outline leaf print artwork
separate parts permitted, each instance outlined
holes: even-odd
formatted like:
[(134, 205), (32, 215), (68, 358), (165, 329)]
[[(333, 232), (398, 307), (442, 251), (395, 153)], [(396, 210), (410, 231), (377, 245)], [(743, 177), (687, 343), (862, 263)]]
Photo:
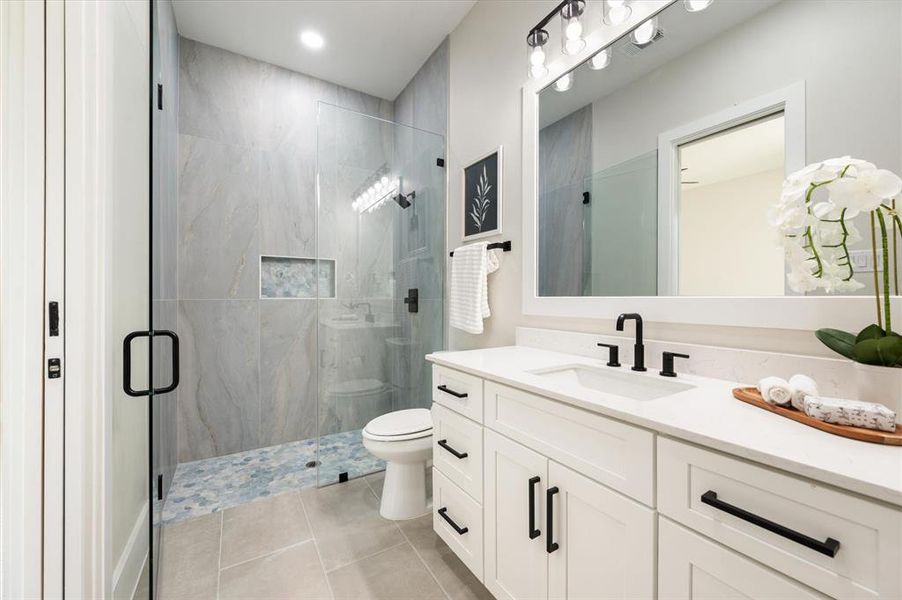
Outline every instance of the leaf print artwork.
[(486, 166), (483, 164), (483, 170), (476, 188), (476, 193), (472, 201), (470, 214), (468, 215), (473, 219), (476, 230), (481, 232), (491, 203), (489, 196), (489, 192), (492, 187), (489, 183)]

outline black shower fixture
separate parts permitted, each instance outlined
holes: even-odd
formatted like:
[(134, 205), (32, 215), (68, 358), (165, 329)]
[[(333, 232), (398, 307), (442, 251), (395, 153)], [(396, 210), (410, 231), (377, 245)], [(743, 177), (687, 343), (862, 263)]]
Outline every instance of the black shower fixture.
[(406, 195), (399, 194), (392, 199), (403, 209), (410, 207), (412, 203), (411, 201), (416, 198), (416, 192), (414, 191)]

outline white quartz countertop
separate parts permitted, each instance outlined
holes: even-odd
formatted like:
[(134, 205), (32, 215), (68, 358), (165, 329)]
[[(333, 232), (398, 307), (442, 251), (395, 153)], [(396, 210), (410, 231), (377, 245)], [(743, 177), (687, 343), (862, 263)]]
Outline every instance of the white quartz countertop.
[[(734, 399), (731, 388), (755, 382), (733, 382), (683, 374), (668, 381), (681, 381), (697, 387), (655, 400), (639, 401), (593, 390), (577, 385), (554, 383), (529, 371), (564, 365), (586, 365), (608, 369), (603, 361), (579, 356), (521, 346), (511, 346), (476, 350), (432, 353), (425, 357), (431, 362), (535, 393), (587, 410), (650, 429), (669, 436), (708, 447), (887, 502), (902, 507), (902, 447), (887, 446), (848, 439), (823, 432)], [(656, 370), (650, 370), (636, 376), (661, 379)], [(628, 365), (616, 370), (628, 371)]]

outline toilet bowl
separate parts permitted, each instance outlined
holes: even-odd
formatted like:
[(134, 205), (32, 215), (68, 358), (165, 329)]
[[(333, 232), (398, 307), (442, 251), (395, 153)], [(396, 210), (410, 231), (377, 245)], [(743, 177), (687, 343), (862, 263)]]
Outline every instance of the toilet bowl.
[(404, 520), (420, 516), (428, 512), (426, 493), (425, 467), (432, 454), (432, 425), (431, 414), (428, 409), (409, 409), (390, 412), (375, 418), (367, 424), (362, 433), (363, 443), (369, 452), (387, 463), (381, 501), (380, 514), (387, 519)]

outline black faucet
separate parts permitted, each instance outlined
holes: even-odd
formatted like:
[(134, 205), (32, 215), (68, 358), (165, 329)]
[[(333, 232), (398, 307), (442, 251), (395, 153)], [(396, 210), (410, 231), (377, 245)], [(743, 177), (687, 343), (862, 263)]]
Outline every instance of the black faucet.
[(643, 372), (647, 370), (644, 363), (643, 324), (642, 317), (637, 313), (624, 313), (617, 318), (616, 327), (616, 331), (623, 331), (625, 320), (636, 320), (636, 340), (634, 346), (634, 357), (632, 370)]

